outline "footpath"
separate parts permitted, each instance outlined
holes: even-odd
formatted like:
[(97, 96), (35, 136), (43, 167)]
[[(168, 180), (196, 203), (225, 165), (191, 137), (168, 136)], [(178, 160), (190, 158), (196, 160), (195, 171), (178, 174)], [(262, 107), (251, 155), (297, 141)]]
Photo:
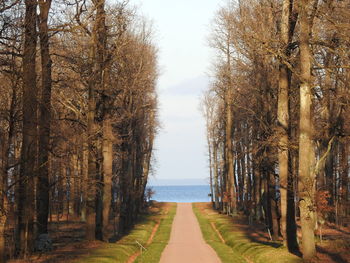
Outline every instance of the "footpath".
[(177, 211), (173, 222), (170, 240), (163, 252), (161, 258), (160, 263), (219, 263), (221, 262), (215, 251), (207, 244), (203, 238), (198, 222), (193, 212), (191, 203), (177, 203)]

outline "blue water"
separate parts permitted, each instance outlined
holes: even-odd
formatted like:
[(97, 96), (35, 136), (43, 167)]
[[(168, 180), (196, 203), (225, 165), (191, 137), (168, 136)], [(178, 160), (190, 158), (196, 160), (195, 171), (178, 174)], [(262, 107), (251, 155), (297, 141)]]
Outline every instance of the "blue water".
[(210, 202), (210, 196), (208, 196), (210, 189), (209, 185), (187, 185), (183, 186), (150, 186), (155, 193), (151, 199), (161, 202)]

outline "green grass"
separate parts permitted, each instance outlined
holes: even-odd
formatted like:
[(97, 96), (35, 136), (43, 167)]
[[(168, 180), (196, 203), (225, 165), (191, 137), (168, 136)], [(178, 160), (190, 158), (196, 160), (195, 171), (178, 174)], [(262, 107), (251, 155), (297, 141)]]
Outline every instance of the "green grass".
[(215, 231), (211, 225), (211, 220), (210, 220), (203, 214), (199, 211), (198, 207), (194, 204), (193, 206), (193, 210), (196, 216), (200, 226), (203, 236), (205, 240), (216, 252), (219, 257), (223, 263), (229, 263), (233, 262), (238, 263), (243, 262), (247, 262), (244, 258), (237, 253), (234, 253), (234, 252), (231, 247), (226, 244), (222, 243), (222, 242)]
[[(263, 243), (254, 242), (242, 231), (233, 225), (232, 218), (214, 212), (209, 214), (201, 212), (196, 203), (194, 209), (202, 229), (203, 235), (206, 240), (216, 251), (223, 262), (247, 262), (245, 261), (237, 261), (238, 259), (258, 263), (277, 263), (275, 262), (284, 263), (293, 263), (302, 262), (302, 259), (288, 252), (286, 248), (282, 247), (277, 248), (273, 247), (282, 244), (270, 242)], [(217, 235), (209, 223), (214, 222), (217, 229), (225, 241), (226, 245), (222, 243), (221, 244), (230, 248), (234, 255), (234, 257), (230, 259), (227, 249), (221, 248), (219, 244), (216, 244), (221, 241), (213, 235)]]
[(156, 234), (151, 244), (147, 247), (147, 251), (145, 252), (137, 258), (135, 262), (140, 263), (140, 262), (151, 263), (156, 263), (160, 261), (161, 254), (168, 243), (170, 236), (172, 225), (173, 220), (176, 213), (176, 205), (177, 204), (173, 203), (171, 208), (169, 211), (168, 216), (163, 219), (162, 220), (160, 224)]
[[(140, 256), (136, 259), (136, 262), (158, 262), (162, 252), (170, 237), (171, 224), (175, 213), (176, 204), (170, 204), (170, 211), (165, 216), (163, 210), (156, 214), (147, 215), (137, 224), (135, 226), (131, 232), (115, 243), (106, 243), (96, 249), (92, 249), (89, 254), (82, 256), (73, 262), (80, 263), (93, 263), (97, 262), (102, 263), (106, 263), (127, 262), (130, 257), (139, 251), (139, 247), (136, 240), (144, 246), (146, 246), (147, 241), (152, 233), (154, 227), (160, 220), (160, 224), (151, 244), (147, 247), (147, 251), (142, 254), (142, 260)], [(155, 261), (146, 261), (146, 259), (155, 259)]]

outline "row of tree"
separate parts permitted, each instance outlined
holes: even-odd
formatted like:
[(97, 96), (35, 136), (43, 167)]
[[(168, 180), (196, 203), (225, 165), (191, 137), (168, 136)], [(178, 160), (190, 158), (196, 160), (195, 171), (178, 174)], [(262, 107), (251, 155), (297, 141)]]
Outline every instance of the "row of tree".
[(275, 240), (281, 235), (289, 251), (298, 251), (299, 245), (297, 238), (297, 219), (300, 219), (303, 258), (310, 260), (316, 254), (314, 233), (316, 226), (326, 221), (340, 224), (350, 216), (349, 162), (350, 123), (347, 117), (350, 113), (350, 7), (348, 1), (306, 0), (247, 0), (243, 1), (230, 1), (216, 13), (209, 44), (216, 50), (213, 66), (213, 81), (203, 98), (203, 110), (206, 120), (213, 202), (216, 208), (228, 214), (243, 211), (253, 219), (264, 221)]
[(48, 239), (48, 220), (58, 219), (64, 214), (86, 221), (86, 240), (106, 240), (122, 235), (132, 227), (143, 208), (146, 182), (151, 169), (153, 142), (158, 129), (156, 82), (158, 76), (157, 61), (157, 49), (153, 43), (152, 28), (148, 22), (137, 14), (136, 10), (123, 0), (107, 7), (105, 0), (64, 0), (60, 1), (44, 0), (0, 0), (0, 157), (1, 162), (0, 185), (0, 262), (12, 257), (25, 257), (31, 254), (40, 240)]

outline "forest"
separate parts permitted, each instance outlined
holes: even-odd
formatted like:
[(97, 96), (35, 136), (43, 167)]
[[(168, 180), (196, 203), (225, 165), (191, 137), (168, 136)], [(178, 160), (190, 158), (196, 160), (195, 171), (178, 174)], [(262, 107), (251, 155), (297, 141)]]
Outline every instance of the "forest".
[[(30, 259), (32, 255), (53, 250), (53, 236), (59, 232), (66, 236), (60, 224), (79, 223), (79, 241), (113, 243), (129, 233), (147, 209), (147, 201), (153, 191), (146, 188), (149, 176), (154, 172), (154, 142), (160, 128), (157, 83), (161, 71), (158, 65), (158, 52), (153, 25), (129, 0), (0, 0), (0, 261)], [(209, 45), (212, 51), (209, 86), (201, 97), (201, 110), (205, 119), (212, 207), (229, 218), (242, 214), (248, 223), (264, 225), (272, 242), (279, 242), (291, 252), (307, 262), (314, 260), (323, 229), (329, 226), (338, 229), (350, 226), (350, 111), (350, 1), (343, 0), (224, 0), (217, 11), (212, 10), (214, 17), (207, 29)], [(175, 214), (175, 205), (161, 204), (172, 211), (168, 216)], [(169, 233), (171, 221), (158, 219), (166, 223)]]
[[(241, 212), (248, 216), (250, 221), (260, 221), (266, 224), (272, 240), (277, 240), (282, 237), (284, 245), (292, 252), (302, 252), (304, 260), (311, 260), (316, 254), (315, 232), (328, 222), (340, 226), (349, 224), (350, 212), (349, 166), (350, 148), (350, 88), (350, 8), (349, 1), (333, 0), (247, 0), (243, 1), (227, 1), (216, 13), (210, 29), (209, 43), (216, 55), (212, 56), (211, 85), (203, 95), (201, 108), (206, 121), (207, 139), (213, 207), (231, 216)], [(297, 235), (299, 225), (301, 240)]]
[(50, 250), (52, 243), (49, 233), (49, 223), (72, 218), (84, 222), (85, 239), (107, 241), (118, 238), (130, 230), (144, 209), (145, 189), (148, 177), (152, 170), (154, 139), (158, 129), (156, 81), (158, 77), (157, 48), (153, 40), (152, 23), (140, 15), (137, 10), (126, 1), (116, 1), (110, 4), (102, 0), (0, 0), (0, 7), (0, 229), (0, 263), (8, 259), (29, 257), (34, 251)]

